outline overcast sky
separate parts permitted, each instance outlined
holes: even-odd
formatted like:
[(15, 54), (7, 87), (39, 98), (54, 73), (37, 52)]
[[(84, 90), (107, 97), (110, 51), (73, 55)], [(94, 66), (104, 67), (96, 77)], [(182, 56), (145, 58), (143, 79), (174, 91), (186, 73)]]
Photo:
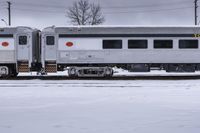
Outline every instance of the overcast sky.
[[(106, 20), (104, 25), (194, 25), (194, 0), (90, 0), (90, 2), (99, 3), (102, 7), (102, 11), (105, 16)], [(71, 22), (67, 19), (66, 14), (67, 7), (71, 6), (75, 0), (10, 0), (12, 3), (12, 26), (29, 26), (33, 27), (42, 28), (53, 25), (60, 26), (69, 26)], [(7, 7), (6, 0), (0, 0), (0, 18), (7, 20)], [(4, 22), (0, 21), (0, 27), (5, 26)]]

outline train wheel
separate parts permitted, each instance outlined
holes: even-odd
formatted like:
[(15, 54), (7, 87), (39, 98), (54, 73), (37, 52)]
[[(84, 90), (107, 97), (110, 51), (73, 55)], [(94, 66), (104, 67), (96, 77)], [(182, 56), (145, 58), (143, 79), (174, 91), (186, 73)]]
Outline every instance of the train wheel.
[(76, 69), (72, 67), (73, 68), (69, 68), (68, 73), (69, 77), (77, 77), (78, 76), (76, 71), (78, 71)]
[(106, 68), (105, 71), (105, 77), (112, 77), (113, 75), (113, 69), (111, 68)]
[(9, 67), (5, 66), (0, 66), (0, 77), (4, 77), (2, 78), (7, 77), (9, 76), (9, 69), (10, 71)]

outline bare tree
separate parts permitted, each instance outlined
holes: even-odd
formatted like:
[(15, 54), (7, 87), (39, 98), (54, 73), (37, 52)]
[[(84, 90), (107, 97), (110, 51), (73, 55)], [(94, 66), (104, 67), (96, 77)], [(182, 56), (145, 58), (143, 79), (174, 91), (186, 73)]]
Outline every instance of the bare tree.
[(68, 17), (73, 25), (97, 25), (102, 24), (105, 20), (105, 19), (101, 11), (101, 9), (100, 5), (97, 5), (93, 3), (91, 4), (87, 1), (89, 0), (80, 0), (78, 1), (73, 3), (73, 6), (68, 9), (67, 14)]

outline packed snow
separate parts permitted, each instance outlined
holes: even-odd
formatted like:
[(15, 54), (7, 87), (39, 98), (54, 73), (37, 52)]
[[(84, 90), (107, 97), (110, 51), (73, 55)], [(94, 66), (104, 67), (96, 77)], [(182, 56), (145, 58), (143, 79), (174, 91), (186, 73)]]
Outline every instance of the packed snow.
[(200, 132), (200, 80), (107, 80), (29, 80), (0, 80), (0, 133), (196, 133)]

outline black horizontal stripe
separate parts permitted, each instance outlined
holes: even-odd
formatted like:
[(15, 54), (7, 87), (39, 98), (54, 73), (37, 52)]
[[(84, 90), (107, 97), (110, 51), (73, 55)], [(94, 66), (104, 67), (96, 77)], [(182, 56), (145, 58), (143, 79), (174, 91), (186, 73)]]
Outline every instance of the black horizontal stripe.
[(195, 37), (195, 35), (193, 34), (59, 34), (60, 39), (61, 38), (68, 37), (73, 37), (71, 38), (75, 37), (73, 38), (80, 37)]
[(0, 34), (0, 37), (7, 37), (8, 38), (13, 37), (13, 34)]

